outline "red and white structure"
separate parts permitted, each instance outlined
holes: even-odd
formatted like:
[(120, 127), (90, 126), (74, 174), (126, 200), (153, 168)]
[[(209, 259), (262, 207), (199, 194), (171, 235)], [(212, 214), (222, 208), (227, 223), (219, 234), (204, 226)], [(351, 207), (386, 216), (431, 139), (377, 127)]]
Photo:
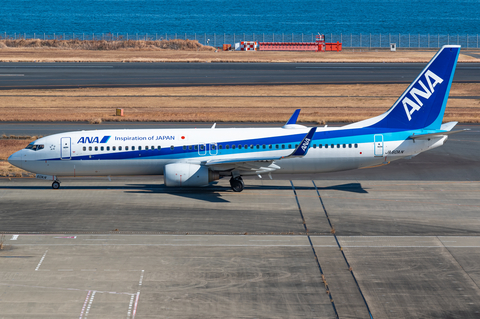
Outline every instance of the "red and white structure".
[(256, 51), (258, 46), (258, 42), (254, 41), (241, 41), (240, 44), (239, 49), (242, 51)]

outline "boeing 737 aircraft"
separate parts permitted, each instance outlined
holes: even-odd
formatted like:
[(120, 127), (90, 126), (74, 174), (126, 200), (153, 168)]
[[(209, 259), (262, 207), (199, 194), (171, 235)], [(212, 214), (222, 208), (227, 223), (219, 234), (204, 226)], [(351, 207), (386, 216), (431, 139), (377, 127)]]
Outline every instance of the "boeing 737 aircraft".
[(448, 135), (460, 131), (451, 131), (457, 122), (442, 124), (445, 109), (461, 46), (449, 45), (441, 48), (420, 74), (387, 112), (374, 118), (336, 128), (318, 127), (309, 128), (296, 123), (300, 110), (296, 111), (282, 128), (221, 128), (201, 129), (160, 129), (80, 131), (57, 134), (38, 139), (9, 157), (8, 161), (15, 166), (37, 174), (38, 178), (53, 180), (52, 187), (57, 190), (60, 186), (59, 177), (66, 176), (156, 175), (164, 175), (164, 182), (167, 187), (187, 186), (192, 187), (205, 186), (222, 177), (229, 176), (231, 188), (237, 193), (244, 189), (243, 176), (282, 173), (317, 173), (356, 169), (411, 157), (444, 144)]

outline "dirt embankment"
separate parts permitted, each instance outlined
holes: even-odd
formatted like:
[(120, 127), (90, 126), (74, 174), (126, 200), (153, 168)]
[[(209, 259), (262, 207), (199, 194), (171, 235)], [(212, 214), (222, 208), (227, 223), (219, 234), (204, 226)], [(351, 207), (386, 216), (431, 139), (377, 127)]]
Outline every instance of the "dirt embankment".
[[(418, 62), (427, 63), (434, 55), (437, 49), (423, 50), (400, 50), (392, 52), (386, 50), (346, 49), (340, 52), (261, 51), (222, 51), (210, 46), (203, 46), (196, 40), (170, 40), (148, 41), (139, 40), (117, 41), (91, 40), (52, 40), (24, 39), (14, 40), (0, 40), (0, 62), (200, 62), (204, 63), (215, 62), (261, 62), (265, 63), (274, 62), (393, 62)], [(480, 54), (469, 54), (463, 49), (458, 62), (479, 62)]]

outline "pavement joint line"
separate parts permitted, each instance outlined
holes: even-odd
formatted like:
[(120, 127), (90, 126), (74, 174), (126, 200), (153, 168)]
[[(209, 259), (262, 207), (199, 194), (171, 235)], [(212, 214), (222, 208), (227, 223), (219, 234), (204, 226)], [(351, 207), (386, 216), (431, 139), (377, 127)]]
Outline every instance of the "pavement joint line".
[[(50, 289), (60, 290), (73, 291), (80, 291), (87, 292), (90, 290), (88, 289), (71, 288), (55, 287), (41, 286), (31, 285), (27, 285), (11, 283), (0, 282), (0, 285), (3, 286), (20, 287), (29, 288)], [(108, 293), (113, 294), (134, 296), (136, 295), (135, 293), (123, 292), (112, 292), (108, 291), (94, 290), (98, 293)]]
[(337, 319), (339, 319), (339, 316), (331, 293), (322, 268), (314, 247), (308, 232), (308, 230), (303, 214), (300, 203), (298, 199), (297, 193), (292, 180), (290, 180), (290, 183), (293, 191), (300, 215), (302, 219), (305, 232), (306, 235), (313, 253), (316, 262), (321, 275), (322, 280), (324, 284), (326, 291), (328, 295), (335, 314)]
[(372, 314), (369, 306), (366, 300), (359, 284), (355, 276), (352, 268), (349, 263), (341, 245), (339, 242), (334, 229), (323, 201), (318, 189), (315, 183), (316, 182), (312, 180), (312, 181), (323, 209), (326, 217), (328, 221), (331, 228), (331, 232), (342, 254), (350, 272), (354, 280), (360, 294), (364, 302), (367, 309), (369, 315), (371, 319), (373, 319), (373, 315)]
[(140, 280), (139, 278), (138, 290), (136, 294), (135, 301), (132, 313), (132, 319), (134, 319), (136, 315), (137, 309), (140, 293), (140, 289), (142, 285), (145, 270), (142, 270), (141, 273)]

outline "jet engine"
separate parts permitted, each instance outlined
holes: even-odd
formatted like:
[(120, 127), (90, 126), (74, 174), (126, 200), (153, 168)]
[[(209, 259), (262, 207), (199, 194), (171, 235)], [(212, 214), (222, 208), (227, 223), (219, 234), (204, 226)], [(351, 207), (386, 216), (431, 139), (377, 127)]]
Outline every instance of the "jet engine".
[(219, 179), (219, 173), (211, 171), (207, 167), (200, 165), (196, 164), (180, 163), (173, 163), (165, 165), (164, 173), (164, 182), (167, 187), (192, 187), (207, 186), (209, 183)]

